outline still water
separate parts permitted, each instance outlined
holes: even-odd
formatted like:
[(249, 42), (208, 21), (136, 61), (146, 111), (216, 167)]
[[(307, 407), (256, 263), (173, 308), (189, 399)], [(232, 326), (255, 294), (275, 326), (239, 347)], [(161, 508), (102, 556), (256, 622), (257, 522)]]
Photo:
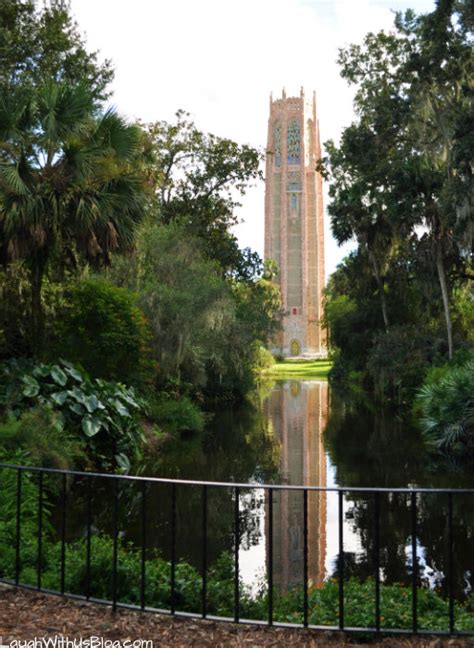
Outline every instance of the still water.
[[(474, 472), (440, 457), (436, 462), (427, 455), (417, 430), (393, 411), (385, 410), (367, 400), (355, 399), (331, 391), (326, 381), (279, 381), (259, 390), (246, 405), (237, 409), (225, 407), (211, 415), (205, 433), (170, 441), (148, 454), (145, 462), (133, 471), (148, 476), (257, 484), (274, 483), (330, 487), (388, 486), (474, 487)], [(275, 491), (273, 498), (273, 583), (282, 593), (302, 583), (304, 552), (304, 505), (302, 491)], [(381, 577), (385, 583), (411, 583), (412, 522), (409, 495), (392, 493), (380, 495), (379, 537)], [(421, 582), (446, 594), (446, 575), (449, 569), (447, 521), (449, 500), (445, 494), (419, 495), (417, 513), (417, 549)], [(245, 583), (255, 590), (263, 586), (267, 574), (269, 549), (268, 500), (261, 488), (241, 489), (239, 504), (240, 549), (239, 554), (240, 572)], [(337, 574), (338, 534), (338, 494), (321, 491), (308, 494), (308, 572), (311, 585), (316, 586)], [(374, 576), (375, 522), (375, 496), (347, 492), (343, 498), (344, 552), (344, 575), (365, 578)], [(185, 559), (200, 569), (202, 562), (202, 488), (192, 485), (177, 488), (176, 557)], [(461, 600), (472, 590), (474, 521), (473, 494), (453, 497), (455, 595)], [(235, 496), (232, 488), (209, 488), (207, 561), (209, 565), (225, 551), (234, 552)], [(168, 484), (151, 484), (147, 498), (147, 544), (170, 558), (171, 489)], [(124, 539), (140, 545), (140, 489), (131, 485), (120, 494), (120, 531)], [(110, 496), (98, 483), (95, 528), (111, 532), (110, 507), (104, 505)], [(80, 533), (84, 521), (78, 516), (76, 533)]]
[[(143, 468), (143, 474), (191, 479), (321, 486), (397, 486), (474, 487), (474, 473), (442, 458), (435, 462), (427, 456), (418, 431), (391, 411), (382, 409), (367, 401), (357, 401), (330, 391), (327, 381), (279, 381), (254, 396), (253, 402), (237, 410), (225, 409), (215, 413), (205, 434), (165, 445), (156, 460), (149, 460)], [(277, 491), (274, 495), (274, 583), (282, 592), (302, 583), (303, 575), (303, 497), (301, 492)], [(411, 523), (409, 498), (404, 494), (382, 494), (380, 500), (380, 539), (382, 579), (386, 582), (410, 582), (411, 560)], [(444, 590), (448, 565), (447, 528), (447, 495), (420, 495), (418, 506), (418, 528), (417, 539), (421, 578), (426, 585)], [(337, 573), (338, 531), (337, 493), (311, 492), (308, 499), (309, 578), (315, 587)], [(250, 489), (241, 493), (240, 508), (241, 537), (240, 566), (244, 581), (256, 589), (263, 581), (267, 566), (268, 544), (268, 505), (262, 489)], [(343, 498), (345, 575), (372, 576), (375, 535), (374, 496), (347, 493)], [(473, 496), (462, 495), (454, 498), (454, 534), (456, 593), (462, 599), (471, 589), (471, 575), (474, 571), (472, 544), (474, 533)], [(199, 567), (201, 558), (200, 543), (200, 492), (190, 487), (178, 498), (178, 553)], [(233, 551), (233, 492), (217, 488), (209, 497), (210, 561), (224, 550)], [(155, 529), (155, 541), (165, 551), (169, 533), (167, 496), (163, 487), (156, 489), (155, 504), (160, 518)]]

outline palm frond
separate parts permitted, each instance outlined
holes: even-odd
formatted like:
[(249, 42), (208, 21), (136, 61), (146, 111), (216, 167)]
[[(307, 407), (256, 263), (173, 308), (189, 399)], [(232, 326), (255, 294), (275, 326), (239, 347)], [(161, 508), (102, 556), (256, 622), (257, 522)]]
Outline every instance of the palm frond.
[(95, 133), (95, 139), (103, 144), (105, 144), (111, 148), (115, 155), (124, 160), (130, 160), (136, 155), (139, 149), (140, 139), (140, 129), (132, 125), (128, 125), (124, 119), (118, 115), (114, 108), (109, 108), (98, 122), (97, 129)]
[(20, 171), (20, 165), (16, 164), (0, 164), (0, 170), (1, 180), (8, 185), (8, 188), (19, 196), (26, 196), (29, 192), (29, 187), (22, 177)]

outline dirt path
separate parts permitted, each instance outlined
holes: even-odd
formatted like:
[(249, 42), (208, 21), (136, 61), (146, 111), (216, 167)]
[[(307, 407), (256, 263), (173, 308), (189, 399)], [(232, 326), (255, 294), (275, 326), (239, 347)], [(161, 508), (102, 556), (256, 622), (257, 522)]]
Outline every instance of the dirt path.
[[(120, 610), (114, 614), (110, 608), (8, 587), (0, 587), (0, 641), (0, 645), (8, 645), (11, 640), (29, 640), (40, 637), (66, 636), (72, 638), (102, 637), (108, 640), (134, 641), (138, 639), (153, 640), (153, 648), (200, 646), (212, 648), (243, 647), (276, 647), (297, 646), (301, 648), (352, 645), (368, 645), (359, 643), (338, 633), (319, 633), (312, 631), (262, 628), (226, 623), (196, 620), (187, 620), (161, 615)], [(369, 644), (373, 648), (380, 646), (431, 648), (474, 646), (474, 639), (440, 639), (432, 638), (398, 639), (388, 637), (380, 641)], [(116, 644), (109, 648), (119, 648)]]

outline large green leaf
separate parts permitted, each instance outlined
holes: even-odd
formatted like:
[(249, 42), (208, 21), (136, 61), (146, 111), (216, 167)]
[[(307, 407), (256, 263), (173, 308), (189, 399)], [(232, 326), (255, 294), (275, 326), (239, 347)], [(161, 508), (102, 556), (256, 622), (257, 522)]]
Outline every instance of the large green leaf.
[(85, 406), (87, 397), (85, 393), (80, 389), (76, 387), (74, 387), (74, 388), (68, 391), (68, 394), (72, 396), (77, 402)]
[(44, 378), (50, 375), (50, 366), (40, 364), (36, 366), (35, 367), (32, 372), (33, 375), (40, 378)]
[(87, 437), (91, 437), (95, 436), (100, 430), (102, 426), (102, 422), (97, 417), (85, 416), (82, 421), (82, 428)]
[(115, 399), (111, 401), (111, 402), (114, 407), (119, 414), (124, 417), (131, 417), (129, 410), (117, 399)]
[(53, 393), (50, 397), (53, 402), (58, 405), (61, 406), (64, 404), (67, 399), (69, 395), (67, 391), (61, 391), (63, 392), (57, 392)]
[(51, 370), (51, 376), (55, 382), (61, 386), (65, 386), (67, 382), (67, 377), (65, 373), (61, 368), (57, 366), (53, 366)]
[(125, 454), (121, 453), (115, 455), (115, 459), (119, 467), (126, 471), (130, 470), (131, 465), (129, 459)]
[(72, 402), (74, 403), (69, 404), (69, 409), (76, 414), (81, 417), (85, 415), (86, 413), (86, 409), (80, 404), (76, 402)]
[(78, 371), (73, 367), (69, 367), (66, 369), (66, 373), (78, 382), (82, 383), (84, 379), (80, 372)]
[(32, 398), (38, 395), (40, 391), (40, 386), (37, 380), (33, 376), (25, 375), (22, 379), (24, 386), (22, 392), (24, 396)]
[(89, 396), (86, 396), (84, 400), (84, 404), (89, 413), (93, 413), (99, 406), (99, 401), (95, 394), (93, 394)]

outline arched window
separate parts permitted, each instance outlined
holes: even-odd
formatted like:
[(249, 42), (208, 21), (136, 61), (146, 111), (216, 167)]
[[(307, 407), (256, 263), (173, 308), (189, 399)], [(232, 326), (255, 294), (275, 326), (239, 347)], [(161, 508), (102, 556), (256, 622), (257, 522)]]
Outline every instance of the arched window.
[(300, 164), (300, 152), (301, 148), (300, 143), (300, 128), (298, 122), (295, 120), (289, 122), (288, 126), (287, 137), (287, 156), (288, 164)]
[(301, 348), (299, 342), (295, 339), (293, 339), (290, 344), (290, 352), (292, 356), (299, 356), (301, 351)]

